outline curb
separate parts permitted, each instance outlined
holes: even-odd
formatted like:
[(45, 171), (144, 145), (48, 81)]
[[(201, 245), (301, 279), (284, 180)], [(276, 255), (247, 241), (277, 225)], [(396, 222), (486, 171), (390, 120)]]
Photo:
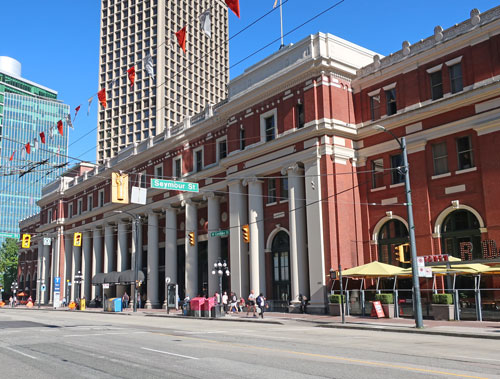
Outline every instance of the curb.
[(211, 320), (215, 321), (238, 322), (248, 322), (255, 323), (266, 324), (285, 325), (279, 321), (268, 320), (250, 319), (242, 319), (244, 318), (239, 319), (227, 318), (201, 317), (174, 315), (151, 314), (145, 313), (145, 317), (155, 317), (174, 318), (190, 320)]
[(424, 334), (429, 335), (436, 335), (452, 337), (469, 338), (487, 339), (500, 340), (500, 335), (496, 336), (487, 334), (483, 335), (472, 334), (468, 333), (448, 332), (444, 331), (435, 331), (423, 329), (405, 329), (396, 327), (389, 329), (386, 327), (375, 327), (371, 326), (332, 324), (321, 324), (316, 327), (330, 328), (343, 329), (366, 330), (383, 332), (402, 333)]

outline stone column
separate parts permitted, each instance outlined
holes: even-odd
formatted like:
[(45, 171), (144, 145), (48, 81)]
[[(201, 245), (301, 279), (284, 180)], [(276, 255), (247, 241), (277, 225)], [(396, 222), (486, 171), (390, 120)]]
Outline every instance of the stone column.
[(240, 180), (236, 180), (228, 183), (229, 195), (229, 214), (230, 236), (229, 235), (230, 253), (231, 289), (239, 296), (246, 298), (249, 293), (248, 255), (248, 249), (242, 238), (241, 226), (247, 223), (247, 204), (243, 186)]
[[(71, 295), (71, 290), (73, 283), (72, 279), (73, 263), (72, 254), (73, 256), (73, 235), (66, 235), (64, 240), (65, 244), (65, 248), (64, 271), (63, 277), (61, 280), (61, 289), (63, 293), (63, 298), (70, 299)], [(71, 282), (71, 286), (67, 285)]]
[[(102, 230), (96, 227), (93, 231), (93, 247), (92, 252), (93, 250), (92, 259), (93, 262), (92, 267), (92, 274), (91, 279), (97, 274), (103, 272), (102, 263)], [(91, 299), (95, 299), (97, 295), (98, 296), (102, 296), (102, 285), (97, 286), (93, 285), (91, 287)]]
[(90, 233), (89, 231), (84, 231), (82, 234), (82, 243), (83, 247), (82, 268), (83, 283), (82, 288), (83, 290), (81, 296), (85, 298), (88, 305), (92, 299), (91, 297), (92, 293), (91, 291), (92, 285), (91, 281), (92, 279), (92, 243)]
[[(128, 226), (127, 224), (128, 220), (120, 220), (118, 224), (118, 240), (117, 263), (117, 272), (127, 271), (127, 265), (128, 243), (128, 236), (127, 234), (128, 230)], [(116, 289), (116, 296), (121, 297), (125, 291), (125, 286), (119, 284)]]
[[(198, 282), (198, 227), (197, 223), (198, 217), (197, 206), (192, 200), (187, 200), (185, 203), (185, 214), (186, 218), (185, 225), (185, 248), (186, 254), (185, 263), (186, 271), (185, 273), (186, 277), (185, 281), (186, 285), (186, 294), (191, 298), (197, 296), (199, 291)], [(189, 233), (194, 232), (195, 245), (191, 247), (189, 240)]]
[(45, 285), (46, 289), (43, 293), (43, 304), (49, 304), (50, 295), (51, 289), (51, 280), (50, 276), (51, 268), (50, 253), (51, 249), (51, 245), (43, 245), (43, 276), (42, 278)]
[(147, 270), (147, 300), (145, 306), (147, 309), (158, 308), (159, 306), (158, 292), (159, 280), (159, 251), (158, 246), (159, 240), (158, 219), (158, 215), (152, 212), (148, 214), (148, 247)]
[(49, 293), (49, 304), (53, 304), (54, 281), (55, 273), (57, 269), (57, 262), (58, 264), (56, 245), (57, 247), (57, 237), (51, 239), (51, 245), (49, 251), (50, 266), (50, 270), (47, 281), (48, 283), (46, 286)]
[[(80, 293), (78, 292), (81, 287), (83, 283), (76, 285), (75, 282), (75, 276), (78, 271), (81, 271), (82, 257), (82, 248), (78, 247), (72, 246), (72, 260), (71, 283), (72, 283), (71, 290), (71, 300), (74, 301), (78, 297), (80, 297)], [(71, 237), (74, 238), (74, 233)]]
[(104, 240), (105, 238), (104, 247), (104, 261), (103, 272), (108, 273), (114, 271), (116, 266), (115, 259), (114, 224), (106, 224), (104, 228)]
[[(177, 208), (170, 207), (165, 209), (166, 215), (165, 245), (165, 277), (170, 277), (172, 283), (178, 283), (177, 272)], [(167, 304), (167, 291), (165, 287), (165, 297), (164, 301), (163, 308), (166, 308)], [(179, 291), (183, 290), (180, 287)]]
[(322, 207), (320, 162), (321, 156), (317, 151), (310, 159), (304, 160), (305, 172), (305, 177), (307, 177), (307, 183), (305, 186), (306, 210), (307, 228), (307, 242), (308, 248), (311, 253), (308, 256), (309, 266), (310, 303), (307, 309), (312, 313), (324, 313), (327, 307), (326, 298), (326, 279), (323, 232), (323, 222)]
[(289, 196), (289, 219), (290, 241), (291, 269), (291, 301), (293, 305), (300, 306), (298, 296), (302, 294), (310, 298), (309, 290), (307, 242), (306, 225), (305, 193), (304, 188), (304, 170), (295, 164), (283, 170), (282, 175), (286, 172), (288, 176)]
[(221, 236), (211, 237), (209, 233), (217, 231), (220, 229), (220, 198), (213, 193), (207, 194), (208, 206), (208, 288), (207, 290), (209, 295), (213, 295), (216, 291), (219, 292), (219, 282), (218, 275), (212, 275), (213, 264), (221, 255)]
[(264, 218), (262, 181), (252, 178), (244, 181), (248, 186), (248, 216), (250, 235), (249, 251), (250, 263), (250, 290), (254, 290), (257, 296), (260, 292), (265, 293), (266, 288), (265, 281), (265, 255), (264, 232)]

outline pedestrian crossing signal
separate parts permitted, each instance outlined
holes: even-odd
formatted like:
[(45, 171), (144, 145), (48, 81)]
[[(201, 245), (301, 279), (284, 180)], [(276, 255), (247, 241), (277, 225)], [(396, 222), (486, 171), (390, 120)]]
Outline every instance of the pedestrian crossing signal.
[(74, 246), (77, 247), (81, 247), (82, 241), (82, 233), (74, 233)]
[(242, 226), (242, 230), (243, 240), (245, 243), (249, 243), (250, 241), (250, 236), (249, 225), (247, 224)]
[(31, 239), (31, 235), (29, 234), (23, 234), (22, 237), (22, 248), (28, 248), (30, 247)]
[(190, 246), (195, 246), (195, 233), (193, 232), (191, 232), (188, 234), (189, 238), (189, 242)]

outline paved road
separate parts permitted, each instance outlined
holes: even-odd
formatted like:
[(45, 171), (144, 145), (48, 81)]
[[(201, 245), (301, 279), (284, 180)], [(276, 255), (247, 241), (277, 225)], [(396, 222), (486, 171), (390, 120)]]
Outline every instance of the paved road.
[(256, 322), (234, 322), (207, 320), (192, 320), (157, 317), (5, 309), (0, 311), (0, 378), (107, 378), (111, 377), (134, 378), (174, 378), (181, 377), (204, 378), (310, 378), (414, 378), (431, 377), (500, 378), (499, 340), (491, 340), (357, 330), (329, 329), (294, 321), (286, 321), (283, 326)]

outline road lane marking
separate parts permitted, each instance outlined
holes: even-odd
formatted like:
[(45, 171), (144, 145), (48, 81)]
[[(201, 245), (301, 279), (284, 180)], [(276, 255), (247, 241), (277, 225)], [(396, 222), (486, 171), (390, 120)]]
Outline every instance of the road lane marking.
[(189, 359), (198, 360), (199, 358), (189, 356), (178, 354), (168, 352), (164, 351), (157, 350), (144, 347), (141, 347), (141, 349), (151, 351), (160, 353), (175, 356)]
[(4, 347), (7, 349), (22, 355), (33, 359), (38, 360), (38, 358), (22, 352), (15, 349), (8, 347)]
[(182, 338), (196, 340), (211, 343), (242, 348), (261, 350), (297, 355), (341, 361), (376, 366), (419, 372), (432, 374), (445, 375), (457, 377), (479, 379), (487, 379), (489, 378), (470, 375), (460, 374), (449, 372), (401, 365), (381, 362), (362, 360), (337, 356), (303, 352), (288, 350), (269, 348), (258, 346), (247, 345), (207, 339), (198, 337), (184, 336), (162, 333), (156, 333), (152, 333), (178, 338)]

